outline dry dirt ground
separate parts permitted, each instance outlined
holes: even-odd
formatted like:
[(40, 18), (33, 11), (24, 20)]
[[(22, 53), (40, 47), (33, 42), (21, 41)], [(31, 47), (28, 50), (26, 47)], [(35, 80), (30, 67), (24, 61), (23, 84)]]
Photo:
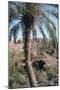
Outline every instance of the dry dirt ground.
[(43, 59), (47, 64), (49, 64), (50, 67), (53, 67), (57, 65), (58, 59), (57, 61), (56, 57), (52, 56), (53, 55), (46, 54), (47, 58), (45, 60)]
[[(23, 69), (24, 66), (25, 68), (25, 64), (23, 64), (24, 62), (23, 63), (24, 60), (20, 58), (24, 56), (22, 55), (23, 53), (22, 54), (18, 52), (23, 51), (23, 49), (22, 45), (18, 44), (16, 44), (10, 43), (9, 46), (9, 52), (10, 50), (9, 55), (10, 62), (9, 65), (9, 74), (10, 72), (9, 77), (9, 88), (17, 88), (21, 87), (19, 88), (26, 87), (30, 87), (28, 76), (26, 71), (24, 67)], [(55, 54), (51, 55), (49, 53), (43, 52), (42, 51), (42, 56), (40, 55), (36, 57), (32, 58), (32, 60), (33, 64), (36, 60), (37, 62), (42, 60), (43, 61), (45, 62), (48, 67), (48, 68), (44, 70), (46, 71), (42, 70), (40, 70), (42, 69), (38, 67), (34, 67), (36, 66), (40, 63), (37, 63), (37, 65), (35, 64), (33, 65), (32, 63), (33, 67), (33, 69), (35, 73), (36, 78), (38, 83), (38, 86), (52, 86), (56, 85), (54, 86), (58, 85), (58, 59), (57, 59)], [(21, 61), (22, 61), (23, 67), (22, 67), (21, 66)], [(14, 62), (18, 61), (18, 63), (17, 64)], [(44, 67), (46, 68), (46, 66)]]
[[(56, 67), (54, 66), (58, 65), (58, 58), (57, 60), (55, 55), (50, 55), (44, 52), (43, 51), (43, 55), (42, 58), (38, 57), (36, 58), (35, 56), (35, 61), (36, 59), (40, 60), (41, 59), (45, 62), (46, 62), (47, 65), (51, 67)], [(19, 51), (23, 51), (22, 47), (23, 49), (23, 44), (19, 44), (9, 43), (9, 47), (10, 47), (18, 51), (19, 53)], [(46, 57), (45, 58), (45, 56), (46, 56)]]

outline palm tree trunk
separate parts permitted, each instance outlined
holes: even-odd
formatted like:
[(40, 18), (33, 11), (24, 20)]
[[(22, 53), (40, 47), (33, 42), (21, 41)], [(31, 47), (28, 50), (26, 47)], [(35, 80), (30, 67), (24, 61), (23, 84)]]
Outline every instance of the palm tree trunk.
[(25, 43), (25, 49), (24, 47), (25, 51), (25, 57), (26, 61), (25, 59), (26, 63), (26, 64), (28, 72), (30, 83), (30, 84), (32, 87), (36, 87), (37, 86), (37, 82), (34, 74), (33, 69), (31, 62), (31, 58), (30, 60), (31, 56), (30, 57), (31, 49), (31, 30), (25, 30), (25, 40), (24, 45)]
[(16, 45), (16, 38), (17, 38), (15, 34), (14, 36), (14, 42)]

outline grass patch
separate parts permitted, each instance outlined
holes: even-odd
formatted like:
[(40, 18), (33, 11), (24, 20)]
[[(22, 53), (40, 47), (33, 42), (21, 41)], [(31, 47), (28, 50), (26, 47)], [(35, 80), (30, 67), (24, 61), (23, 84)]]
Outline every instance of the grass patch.
[[(23, 61), (24, 57), (24, 53), (16, 50), (15, 49), (11, 49), (10, 47), (9, 52), (9, 88), (17, 88), (30, 87), (29, 79), (26, 68), (23, 67), (25, 66), (21, 66), (20, 63), (22, 59)], [(45, 69), (45, 72), (44, 70), (39, 68), (38, 64), (34, 65), (33, 64), (33, 69), (37, 80), (38, 86), (47, 86), (58, 85), (58, 77), (57, 68), (56, 67), (54, 68), (49, 67)]]

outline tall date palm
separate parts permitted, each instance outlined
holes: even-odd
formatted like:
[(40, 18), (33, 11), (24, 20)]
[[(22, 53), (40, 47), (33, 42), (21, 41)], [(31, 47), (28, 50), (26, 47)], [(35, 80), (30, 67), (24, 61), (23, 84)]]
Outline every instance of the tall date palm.
[[(31, 62), (31, 33), (33, 34), (33, 38), (36, 38), (37, 34), (37, 32), (36, 25), (39, 29), (40, 33), (42, 33), (43, 37), (43, 38), (47, 38), (45, 33), (44, 32), (43, 24), (46, 28), (45, 31), (46, 29), (49, 33), (49, 36), (52, 41), (53, 47), (56, 48), (57, 48), (58, 43), (56, 35), (56, 26), (54, 22), (49, 17), (49, 15), (51, 15), (56, 19), (58, 19), (58, 5), (54, 5), (50, 4), (46, 5), (48, 4), (43, 5), (45, 4), (30, 3), (26, 3), (22, 2), (24, 3), (16, 2), (9, 2), (9, 38), (11, 41), (11, 38), (12, 34), (14, 38), (14, 42), (16, 43), (16, 39), (18, 34), (18, 32), (20, 29), (19, 30), (19, 25), (21, 25), (23, 36), (24, 44), (25, 60), (26, 65), (29, 77), (31, 87), (32, 86), (38, 86), (37, 83), (33, 70)], [(47, 9), (47, 7), (49, 7), (53, 9)]]

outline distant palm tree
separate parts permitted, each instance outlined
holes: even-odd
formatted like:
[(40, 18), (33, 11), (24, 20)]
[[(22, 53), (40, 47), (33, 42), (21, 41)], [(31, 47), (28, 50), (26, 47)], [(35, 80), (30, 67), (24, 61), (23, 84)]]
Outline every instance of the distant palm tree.
[[(46, 29), (49, 33), (49, 37), (51, 38), (52, 42), (52, 43), (55, 49), (57, 47), (57, 43), (58, 43), (56, 35), (56, 26), (54, 22), (52, 22), (54, 21), (50, 19), (48, 15), (52, 15), (55, 19), (58, 19), (58, 5), (54, 5), (50, 4), (46, 5), (48, 4), (42, 4), (32, 3), (34, 4), (30, 3), (26, 3), (14, 2), (9, 2), (9, 39), (11, 39), (12, 34), (14, 37), (14, 42), (16, 43), (17, 34), (19, 27), (20, 24), (22, 29), (23, 34), (24, 46), (25, 56), (25, 60), (27, 68), (30, 81), (30, 85), (33, 86), (38, 86), (37, 83), (33, 70), (31, 63), (31, 53), (30, 55), (31, 51), (31, 32), (33, 35), (33, 39), (35, 39), (37, 35), (37, 31), (36, 26), (40, 29), (39, 30), (41, 34), (42, 32), (43, 38), (47, 38), (44, 32), (43, 24), (47, 29)], [(49, 7), (51, 8), (53, 9), (49, 9)], [(47, 8), (48, 6), (48, 10)]]

